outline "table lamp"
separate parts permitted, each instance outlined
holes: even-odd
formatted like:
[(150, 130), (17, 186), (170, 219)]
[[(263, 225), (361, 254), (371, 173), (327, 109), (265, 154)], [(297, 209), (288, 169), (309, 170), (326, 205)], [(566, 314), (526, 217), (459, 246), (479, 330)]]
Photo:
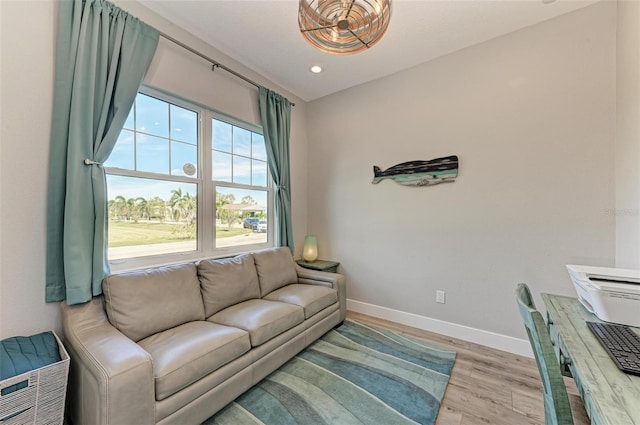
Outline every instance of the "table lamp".
[(311, 263), (315, 261), (318, 257), (317, 245), (317, 241), (316, 236), (312, 235), (305, 236), (302, 256), (304, 260)]

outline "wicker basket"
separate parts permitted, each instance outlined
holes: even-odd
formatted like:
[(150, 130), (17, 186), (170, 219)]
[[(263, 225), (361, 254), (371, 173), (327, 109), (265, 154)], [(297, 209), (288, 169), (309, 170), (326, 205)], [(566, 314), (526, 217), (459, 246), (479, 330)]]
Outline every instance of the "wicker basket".
[(61, 361), (0, 381), (0, 390), (23, 381), (28, 381), (28, 386), (5, 395), (0, 395), (0, 424), (5, 425), (32, 424), (63, 424), (65, 399), (69, 364), (69, 356), (57, 335), (52, 331), (58, 345)]

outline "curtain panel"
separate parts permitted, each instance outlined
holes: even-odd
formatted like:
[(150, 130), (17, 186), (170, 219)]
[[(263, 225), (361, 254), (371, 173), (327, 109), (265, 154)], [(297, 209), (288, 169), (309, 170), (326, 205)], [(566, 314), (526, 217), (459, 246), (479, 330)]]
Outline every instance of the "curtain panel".
[(275, 185), (276, 242), (276, 246), (286, 246), (290, 248), (292, 254), (294, 254), (294, 245), (291, 207), (289, 138), (290, 134), (291, 112), (291, 102), (284, 97), (264, 87), (259, 87), (259, 108), (265, 141), (270, 172)]
[(155, 53), (159, 37), (158, 31), (104, 0), (61, 0), (59, 4), (58, 28), (56, 46), (56, 68), (49, 169), (49, 188), (47, 228), (46, 302), (66, 300), (69, 305), (89, 301), (91, 297), (102, 293), (101, 282), (110, 272), (107, 257), (107, 226), (106, 179), (102, 163), (109, 157), (131, 108), (140, 85)]

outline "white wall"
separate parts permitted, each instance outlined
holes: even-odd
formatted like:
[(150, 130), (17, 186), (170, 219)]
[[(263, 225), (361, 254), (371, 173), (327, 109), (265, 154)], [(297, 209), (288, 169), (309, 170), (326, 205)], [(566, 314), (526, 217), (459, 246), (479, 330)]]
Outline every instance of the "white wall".
[[(391, 76), (309, 103), (309, 232), (317, 234), (321, 258), (339, 260), (348, 283), (348, 297), (361, 307), (367, 304), (402, 313), (424, 317), (523, 339), (524, 333), (515, 305), (514, 292), (517, 282), (527, 282), (534, 292), (574, 293), (564, 265), (570, 263), (613, 266), (615, 253), (615, 219), (608, 211), (615, 208), (614, 168), (616, 47), (616, 4), (607, 1), (463, 50)], [(404, 187), (390, 180), (371, 185), (373, 164), (384, 169), (408, 160), (425, 160), (456, 153), (460, 159), (459, 177), (455, 182), (431, 187)], [(435, 289), (446, 290), (446, 304), (435, 304)]]
[(625, 0), (618, 2), (617, 18), (617, 123), (616, 146), (616, 209), (612, 212), (616, 218), (616, 267), (640, 269), (640, 2)]
[(2, 232), (0, 240), (0, 338), (18, 334), (30, 334), (60, 327), (59, 307), (57, 303), (45, 305), (45, 231), (49, 144), (53, 91), (54, 67), (54, 3), (49, 1), (0, 1), (0, 144), (0, 228)]
[[(55, 29), (57, 20), (57, 9), (53, 1), (14, 1), (0, 0), (1, 69), (0, 80), (1, 99), (0, 220), (1, 237), (0, 254), (0, 338), (21, 334), (30, 334), (48, 329), (60, 330), (59, 303), (46, 304), (44, 300), (45, 272), (45, 233), (49, 140), (53, 95)], [(257, 104), (257, 89), (222, 71), (211, 72), (206, 62), (163, 40), (159, 47), (146, 82), (200, 102), (237, 118), (253, 123), (259, 123)], [(305, 103), (279, 87), (233, 61), (216, 50), (182, 31), (135, 2), (121, 0), (114, 3), (152, 25), (257, 82), (281, 93), (297, 104), (292, 111), (291, 145), (293, 216), (295, 239), (301, 243), (306, 230), (307, 139)]]

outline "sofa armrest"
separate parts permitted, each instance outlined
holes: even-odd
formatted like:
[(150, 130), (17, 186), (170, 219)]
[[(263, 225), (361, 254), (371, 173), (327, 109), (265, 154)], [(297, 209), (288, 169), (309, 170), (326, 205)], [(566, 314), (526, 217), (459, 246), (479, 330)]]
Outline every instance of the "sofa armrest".
[(346, 317), (346, 284), (345, 277), (340, 274), (306, 269), (296, 264), (296, 269), (298, 277), (298, 282), (302, 284), (313, 284), (331, 287), (337, 290), (338, 298), (340, 305), (340, 320), (343, 321)]
[(90, 301), (80, 305), (68, 306), (65, 301), (61, 303), (63, 327), (66, 347), (70, 353), (71, 362), (69, 392), (69, 409), (74, 425), (89, 424), (155, 424), (155, 390), (151, 356), (137, 344), (125, 336), (109, 323), (104, 309), (102, 297), (95, 297)]

